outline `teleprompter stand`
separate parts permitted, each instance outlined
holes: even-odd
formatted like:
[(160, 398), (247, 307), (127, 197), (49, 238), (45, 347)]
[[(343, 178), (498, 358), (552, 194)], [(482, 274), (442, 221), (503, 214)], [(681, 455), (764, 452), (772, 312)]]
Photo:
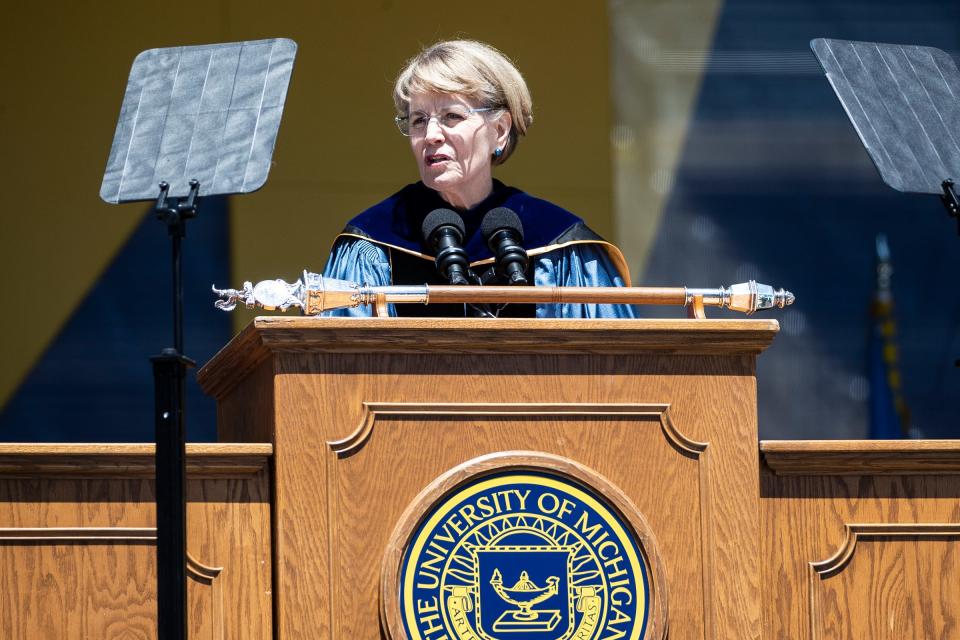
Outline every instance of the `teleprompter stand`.
[(155, 384), (157, 567), (158, 640), (183, 640), (187, 638), (185, 412), (187, 370), (195, 363), (184, 355), (182, 249), (187, 220), (197, 217), (202, 185), (202, 196), (249, 193), (262, 187), (267, 178), (297, 46), (287, 38), (247, 42), (148, 50), (137, 56), (131, 70), (100, 193), (107, 203), (155, 201), (155, 214), (165, 224), (172, 241), (173, 345), (151, 358)]

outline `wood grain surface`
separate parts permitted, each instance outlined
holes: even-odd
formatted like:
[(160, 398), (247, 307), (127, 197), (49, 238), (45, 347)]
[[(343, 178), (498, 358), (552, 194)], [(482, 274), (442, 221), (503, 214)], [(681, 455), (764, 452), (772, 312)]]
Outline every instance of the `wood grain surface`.
[(524, 320), (500, 319), (466, 319), (349, 318), (265, 316), (256, 318), (198, 371), (198, 381), (206, 393), (220, 399), (274, 353), (281, 350), (347, 353), (522, 353), (611, 354), (628, 353), (741, 354), (757, 355), (769, 345), (780, 328), (776, 320), (731, 319), (703, 320), (679, 319), (674, 320), (552, 319)]
[[(103, 477), (115, 479), (126, 478), (153, 478), (155, 474), (154, 456), (155, 448), (154, 444), (48, 443), (37, 444), (19, 443), (0, 443), (0, 476), (7, 478), (22, 477), (55, 476), (61, 479)], [(246, 475), (254, 475), (266, 469), (272, 453), (272, 447), (269, 443), (253, 444), (210, 443), (206, 444), (187, 444), (187, 474), (193, 478), (240, 477)]]
[(960, 440), (867, 441), (831, 440), (827, 441), (764, 441), (760, 443), (760, 450), (767, 467), (778, 475), (902, 475), (935, 474), (960, 475)]
[[(396, 523), (418, 493), (443, 474), (467, 460), (504, 451), (529, 450), (565, 457), (610, 479), (643, 514), (659, 542), (670, 599), (670, 638), (757, 638), (761, 637), (759, 501), (755, 357), (776, 334), (777, 322), (748, 320), (596, 321), (592, 322), (278, 318), (259, 318), (200, 371), (202, 385), (218, 397), (220, 438), (241, 440), (269, 434), (274, 445), (275, 610), (277, 638), (380, 638), (379, 605), (380, 561)], [(270, 402), (272, 415), (264, 415), (263, 402)]]
[[(947, 472), (942, 455), (954, 448), (948, 442), (905, 442), (887, 443), (762, 443), (765, 462), (761, 474), (764, 636), (768, 638), (813, 639), (960, 639), (960, 474)], [(929, 456), (936, 456), (937, 471), (931, 474)], [(858, 451), (865, 453), (866, 463), (852, 454)], [(882, 462), (868, 459), (873, 454), (883, 456)]]
[(873, 638), (879, 640), (913, 638), (944, 638), (957, 636), (957, 608), (960, 603), (960, 564), (956, 562), (957, 544), (960, 540), (960, 523), (954, 524), (847, 524), (847, 536), (844, 544), (832, 558), (810, 564), (810, 618), (811, 638)]
[[(154, 502), (151, 445), (2, 445), (0, 453), (0, 635), (3, 639), (116, 639), (156, 637), (156, 567)], [(268, 466), (271, 445), (210, 445), (188, 445), (188, 589), (190, 637), (214, 640), (226, 638), (270, 638), (272, 625), (271, 604), (270, 519)]]
[[(687, 298), (687, 289), (683, 287), (590, 287), (583, 286), (569, 287), (548, 286), (470, 285), (425, 285), (424, 289), (430, 304), (468, 303), (479, 304), (522, 304), (526, 303), (547, 304), (579, 303), (584, 304), (620, 304), (685, 306)], [(384, 292), (387, 302), (398, 302), (410, 299), (406, 292), (399, 295)]]

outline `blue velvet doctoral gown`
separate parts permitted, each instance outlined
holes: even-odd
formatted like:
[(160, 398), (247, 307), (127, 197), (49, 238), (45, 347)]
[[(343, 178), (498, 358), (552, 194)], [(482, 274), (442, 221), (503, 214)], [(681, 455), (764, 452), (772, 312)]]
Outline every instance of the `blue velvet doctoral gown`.
[[(630, 281), (622, 254), (587, 227), (580, 218), (555, 205), (494, 181), (494, 190), (488, 198), (469, 210), (459, 212), (466, 226), (464, 247), (474, 266), (493, 257), (479, 231), (481, 218), (494, 207), (508, 207), (517, 213), (523, 225), (524, 246), (530, 257), (529, 279), (537, 286), (623, 286)], [(335, 242), (323, 272), (323, 276), (375, 286), (398, 284), (423, 284), (431, 279), (436, 283), (442, 282), (433, 265), (434, 256), (425, 252), (420, 236), (422, 220), (434, 209), (451, 207), (436, 193), (418, 181), (353, 218)], [(541, 304), (537, 305), (507, 305), (517, 309), (516, 315), (527, 315), (521, 308), (529, 307), (531, 316), (542, 318), (637, 318), (636, 307), (629, 305), (594, 304)], [(327, 315), (350, 316), (370, 316), (372, 307), (358, 307), (333, 311)], [(465, 315), (460, 306), (451, 306), (442, 315)], [(421, 315), (423, 310), (409, 309), (420, 305), (403, 305), (406, 315)], [(397, 305), (390, 305), (390, 316), (398, 315)]]

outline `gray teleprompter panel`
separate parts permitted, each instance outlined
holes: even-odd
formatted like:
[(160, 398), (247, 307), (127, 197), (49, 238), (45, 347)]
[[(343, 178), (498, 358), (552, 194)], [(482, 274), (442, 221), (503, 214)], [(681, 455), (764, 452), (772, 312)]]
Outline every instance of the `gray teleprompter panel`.
[(936, 48), (815, 38), (810, 44), (851, 121), (885, 183), (898, 191), (937, 194), (942, 193), (941, 181), (949, 179), (960, 182), (960, 74), (954, 61), (948, 54)]
[(288, 38), (147, 50), (136, 56), (131, 71), (99, 196), (108, 203), (156, 200), (161, 180), (170, 184), (168, 196), (181, 197), (188, 196), (190, 179), (200, 180), (200, 195), (247, 193), (263, 187), (268, 175), (297, 47), (295, 42)]

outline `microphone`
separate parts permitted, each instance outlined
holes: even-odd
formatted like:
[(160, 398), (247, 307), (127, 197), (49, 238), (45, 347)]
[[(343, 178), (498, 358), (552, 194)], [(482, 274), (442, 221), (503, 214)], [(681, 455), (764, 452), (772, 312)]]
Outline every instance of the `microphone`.
[(523, 240), (523, 233), (522, 224), (516, 213), (507, 207), (498, 207), (488, 212), (481, 223), (481, 232), (489, 247), (495, 256), (497, 273), (512, 285), (516, 284), (527, 285), (527, 280), (525, 274), (528, 264), (528, 256), (521, 244)]
[(436, 266), (439, 272), (453, 285), (467, 285), (469, 265), (467, 253), (461, 246), (465, 232), (465, 227), (462, 219), (457, 213), (449, 209), (440, 208), (433, 211), (424, 219), (422, 226), (422, 236), (426, 245), (434, 250)]

